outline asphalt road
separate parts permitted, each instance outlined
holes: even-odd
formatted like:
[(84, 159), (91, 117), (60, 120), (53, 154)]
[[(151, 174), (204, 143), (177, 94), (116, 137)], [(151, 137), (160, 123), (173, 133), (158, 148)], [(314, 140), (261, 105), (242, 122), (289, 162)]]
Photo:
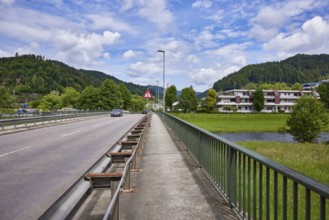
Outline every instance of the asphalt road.
[(87, 169), (115, 144), (138, 120), (142, 118), (142, 115), (125, 115), (119, 118), (104, 117), (54, 126), (0, 136), (0, 220), (13, 219), (36, 219), (68, 188), (80, 177), (85, 173)]

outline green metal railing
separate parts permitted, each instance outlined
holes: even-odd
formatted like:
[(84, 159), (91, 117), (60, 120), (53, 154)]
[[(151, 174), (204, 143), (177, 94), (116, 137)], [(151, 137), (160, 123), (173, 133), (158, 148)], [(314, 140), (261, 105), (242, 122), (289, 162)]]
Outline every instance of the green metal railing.
[(329, 187), (269, 159), (263, 156), (242, 147), (203, 129), (197, 127), (178, 118), (168, 114), (159, 113), (164, 119), (167, 124), (176, 134), (188, 149), (196, 161), (216, 187), (225, 197), (228, 201), (231, 207), (244, 219), (317, 219), (325, 220), (329, 215), (329, 204), (327, 201), (329, 197)]

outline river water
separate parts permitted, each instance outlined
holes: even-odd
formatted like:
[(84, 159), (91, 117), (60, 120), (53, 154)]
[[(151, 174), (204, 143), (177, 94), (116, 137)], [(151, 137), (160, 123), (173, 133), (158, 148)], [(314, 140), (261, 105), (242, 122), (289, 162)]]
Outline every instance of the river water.
[[(249, 132), (251, 133), (246, 132), (248, 133), (222, 133), (216, 134), (227, 139), (233, 142), (240, 141), (268, 141), (287, 142), (291, 142), (291, 143), (295, 142), (292, 135), (291, 135), (287, 133), (255, 133)], [(317, 142), (322, 143), (329, 143), (329, 132), (322, 132), (317, 140)]]

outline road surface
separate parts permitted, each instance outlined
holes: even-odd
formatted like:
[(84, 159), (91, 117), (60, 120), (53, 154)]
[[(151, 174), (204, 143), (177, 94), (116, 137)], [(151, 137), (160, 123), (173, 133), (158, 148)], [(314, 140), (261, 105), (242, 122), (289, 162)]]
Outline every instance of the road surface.
[(67, 189), (80, 177), (130, 129), (135, 124), (142, 118), (142, 115), (125, 115), (122, 117), (114, 118), (107, 116), (76, 122), (11, 134), (0, 136), (0, 219), (36, 219)]

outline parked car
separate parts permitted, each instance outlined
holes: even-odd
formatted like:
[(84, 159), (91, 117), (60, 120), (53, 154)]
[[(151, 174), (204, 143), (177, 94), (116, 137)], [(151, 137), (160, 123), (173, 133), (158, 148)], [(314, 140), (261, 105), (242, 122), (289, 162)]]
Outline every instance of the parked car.
[(113, 109), (111, 112), (111, 117), (122, 117), (123, 115), (123, 110), (121, 109)]
[(148, 110), (144, 110), (143, 109), (142, 114), (146, 114), (150, 111)]

